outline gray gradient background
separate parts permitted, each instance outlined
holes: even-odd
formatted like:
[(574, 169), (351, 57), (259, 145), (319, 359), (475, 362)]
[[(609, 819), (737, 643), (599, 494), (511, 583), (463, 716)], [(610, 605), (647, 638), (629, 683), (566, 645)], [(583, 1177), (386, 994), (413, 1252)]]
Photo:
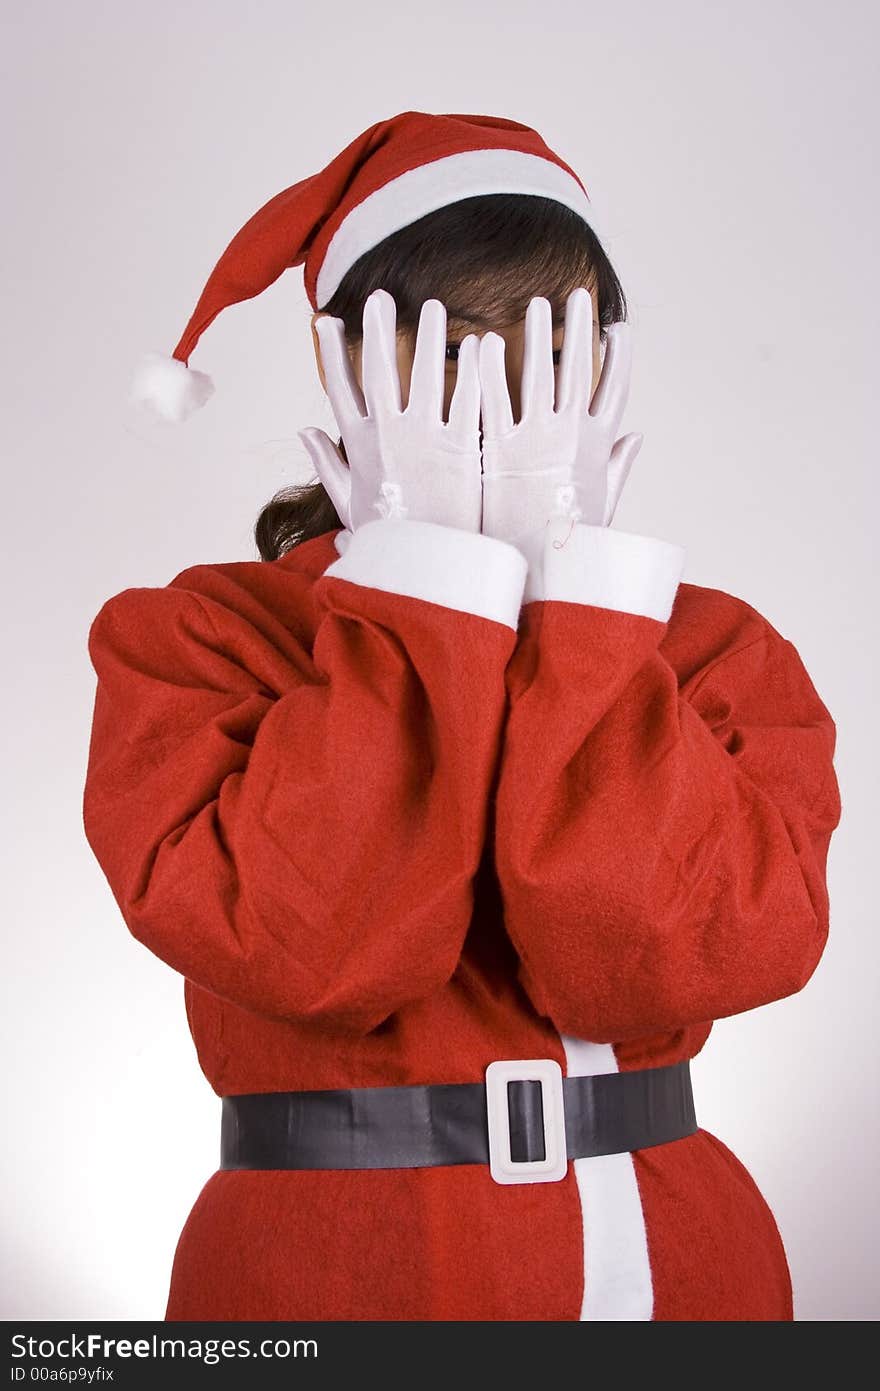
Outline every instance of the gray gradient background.
[(876, 719), (876, 545), (877, 187), (874, 174), (876, 7), (867, 3), (649, 3), (465, 4), (308, 7), (285, 3), (66, 4), (53, 0), (4, 17), (5, 170), (3, 176), (4, 593), (5, 1106), (15, 1122), (3, 1153), (3, 1318), (161, 1318), (176, 1237), (218, 1156), (219, 1103), (199, 1070), (185, 1022), (182, 980), (129, 936), (81, 829), (81, 800), (95, 682), (85, 646), (89, 623), (105, 599), (129, 585), (162, 585), (189, 564), (255, 558), (251, 524), (276, 487), (311, 475), (295, 429), (334, 423), (315, 372), (301, 270), (288, 271), (264, 296), (226, 311), (206, 333), (191, 364), (213, 374), (218, 392), (201, 414), (177, 429), (149, 425), (124, 405), (130, 370), (142, 349), (172, 350), (211, 268), (233, 233), (270, 196), (321, 167), (368, 124), (408, 108), (504, 114), (533, 125), (580, 174), (598, 206), (605, 243), (630, 299), (636, 351), (625, 427), (646, 434), (614, 524), (686, 546), (685, 581), (722, 588), (751, 602), (796, 645), (836, 722), (844, 814), (829, 856), (832, 934), (820, 968), (800, 995), (719, 1023), (693, 1067), (699, 1119), (746, 1163), (776, 1214), (790, 1258), (799, 1320), (868, 1320), (878, 1316), (877, 1146)]

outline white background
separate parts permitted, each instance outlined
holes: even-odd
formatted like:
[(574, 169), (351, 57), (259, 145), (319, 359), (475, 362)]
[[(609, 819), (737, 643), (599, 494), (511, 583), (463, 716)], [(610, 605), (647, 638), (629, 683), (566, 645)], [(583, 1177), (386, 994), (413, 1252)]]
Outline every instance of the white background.
[(624, 283), (636, 336), (633, 381), (624, 427), (646, 434), (614, 526), (676, 541), (687, 549), (685, 581), (722, 588), (753, 603), (797, 648), (838, 726), (837, 765), (845, 810), (830, 853), (831, 937), (819, 969), (800, 995), (718, 1024), (694, 1067), (698, 1115), (748, 1166), (777, 1216), (792, 1269), (799, 1320), (877, 1318), (878, 954), (873, 872), (877, 864), (876, 587), (877, 186), (875, 172), (877, 9), (869, 3), (560, 1), (551, 7), (514, 2), (301, 6), (278, 0), (155, 0), (148, 6), (53, 2), (8, 8), (4, 22), (3, 325), (3, 608), (5, 1108), (3, 1318), (162, 1318), (176, 1236), (219, 1155), (219, 1103), (199, 1070), (185, 1022), (182, 980), (129, 936), (83, 834), (80, 810), (95, 683), (85, 644), (89, 623), (107, 597), (131, 585), (164, 585), (187, 564), (254, 558), (253, 519), (277, 487), (312, 476), (295, 429), (334, 424), (315, 371), (301, 269), (289, 271), (263, 296), (226, 311), (204, 335), (191, 364), (213, 374), (218, 393), (201, 413), (179, 428), (150, 427), (124, 404), (131, 367), (145, 348), (171, 353), (213, 264), (237, 228), (272, 194), (321, 168), (367, 125), (406, 109), (505, 115), (532, 125), (581, 176), (599, 209), (606, 248)]

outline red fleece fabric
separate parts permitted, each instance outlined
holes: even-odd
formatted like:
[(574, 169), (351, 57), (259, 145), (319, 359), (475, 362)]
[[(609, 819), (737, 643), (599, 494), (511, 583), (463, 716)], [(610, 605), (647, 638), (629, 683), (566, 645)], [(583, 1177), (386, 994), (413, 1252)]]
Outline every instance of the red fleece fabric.
[[(89, 629), (89, 651), (98, 679), (83, 805), (84, 830), (131, 934), (183, 976), (187, 1015), (201, 1068), (216, 1094), (480, 1080), (493, 1058), (552, 1057), (567, 1069), (560, 1033), (612, 1045), (620, 1071), (695, 1057), (715, 1020), (797, 992), (817, 966), (829, 927), (824, 861), (841, 806), (832, 761), (836, 730), (794, 647), (748, 604), (718, 590), (681, 583), (668, 622), (560, 600), (525, 604), (518, 631), (488, 618), (322, 574), (337, 556), (331, 531), (272, 561), (194, 565), (162, 588), (129, 588), (105, 602)], [(416, 1170), (214, 1172), (197, 1196), (174, 1252), (166, 1319), (578, 1319), (585, 1283), (584, 1228), (572, 1165), (560, 1182), (499, 1186), (481, 1164)], [(772, 1213), (739, 1159), (703, 1129), (689, 1138), (634, 1153), (658, 1320), (791, 1320), (792, 1292), (784, 1250)]]
[(510, 694), (498, 792), (495, 860), (503, 894), (506, 927), (521, 960), (520, 978), (536, 1007), (563, 1031), (592, 1041), (617, 1042), (738, 1013), (801, 990), (818, 964), (830, 923), (825, 871), (831, 832), (839, 817), (839, 794), (833, 772), (834, 727), (793, 646), (748, 607), (694, 586), (682, 585), (669, 622), (582, 604), (533, 602), (523, 609), (524, 632), (505, 674)]

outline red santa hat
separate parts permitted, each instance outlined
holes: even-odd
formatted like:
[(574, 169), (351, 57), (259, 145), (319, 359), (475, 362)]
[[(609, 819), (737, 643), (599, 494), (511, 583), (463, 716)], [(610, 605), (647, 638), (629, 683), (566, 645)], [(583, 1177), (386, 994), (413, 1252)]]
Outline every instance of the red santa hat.
[(165, 420), (181, 422), (205, 403), (214, 390), (210, 376), (187, 366), (202, 333), (224, 307), (253, 297), (274, 283), (286, 268), (304, 265), (304, 288), (315, 311), (328, 302), (351, 265), (394, 232), (451, 203), (483, 194), (516, 193), (552, 198), (573, 210), (595, 229), (592, 204), (579, 177), (529, 126), (501, 117), (407, 111), (368, 127), (323, 169), (273, 196), (239, 229), (213, 269), (173, 355), (146, 353), (135, 374), (130, 399), (148, 404)]

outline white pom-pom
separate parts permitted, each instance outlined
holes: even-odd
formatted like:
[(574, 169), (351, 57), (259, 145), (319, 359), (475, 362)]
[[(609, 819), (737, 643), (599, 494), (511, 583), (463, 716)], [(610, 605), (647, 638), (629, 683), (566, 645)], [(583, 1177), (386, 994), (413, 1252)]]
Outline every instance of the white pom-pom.
[(179, 424), (204, 405), (214, 391), (213, 382), (207, 374), (189, 368), (178, 359), (154, 351), (144, 355), (135, 370), (129, 394), (129, 401), (146, 405), (162, 419)]

